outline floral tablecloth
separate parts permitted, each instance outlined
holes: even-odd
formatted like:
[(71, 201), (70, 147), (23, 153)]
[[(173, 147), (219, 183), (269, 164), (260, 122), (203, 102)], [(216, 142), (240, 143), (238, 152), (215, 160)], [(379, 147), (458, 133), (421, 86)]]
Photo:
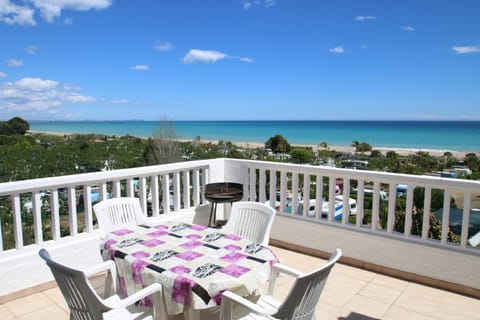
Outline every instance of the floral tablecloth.
[[(272, 265), (278, 261), (273, 252), (267, 248), (235, 235), (222, 233), (221, 230), (198, 225), (175, 222), (170, 222), (154, 226), (141, 225), (129, 228), (123, 228), (110, 233), (101, 247), (103, 260), (112, 259), (116, 263), (120, 286), (123, 295), (129, 295), (150, 284), (157, 282), (162, 284), (167, 311), (171, 315), (185, 312), (187, 308), (202, 309), (220, 305), (221, 293), (227, 289), (243, 296), (254, 293), (264, 285), (269, 277)], [(141, 303), (148, 305), (152, 302), (147, 299)]]

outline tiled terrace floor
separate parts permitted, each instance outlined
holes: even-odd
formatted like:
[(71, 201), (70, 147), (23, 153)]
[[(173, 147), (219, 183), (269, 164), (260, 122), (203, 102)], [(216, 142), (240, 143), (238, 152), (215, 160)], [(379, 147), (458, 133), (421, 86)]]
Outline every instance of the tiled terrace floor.
[[(317, 308), (317, 319), (340, 319), (344, 320), (369, 319), (388, 319), (393, 320), (406, 319), (410, 320), (457, 319), (480, 319), (480, 300), (389, 277), (371, 272), (343, 265), (338, 263), (332, 271)], [(68, 309), (58, 289), (54, 288), (0, 305), (0, 319), (5, 320), (19, 319), (23, 320), (36, 319), (69, 319)], [(300, 270), (307, 271), (323, 264), (324, 260), (286, 250), (272, 247), (281, 262)], [(288, 290), (291, 280), (285, 276), (278, 279), (276, 293), (280, 299)]]

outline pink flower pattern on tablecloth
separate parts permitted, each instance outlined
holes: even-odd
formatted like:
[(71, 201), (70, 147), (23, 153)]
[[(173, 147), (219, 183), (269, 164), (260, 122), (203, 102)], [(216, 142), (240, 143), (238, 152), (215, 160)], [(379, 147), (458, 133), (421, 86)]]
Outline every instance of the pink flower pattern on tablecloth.
[(245, 267), (233, 264), (221, 269), (218, 271), (229, 275), (233, 277), (237, 278), (250, 271), (250, 269)]
[(226, 255), (221, 257), (221, 261), (222, 260), (232, 263), (235, 263), (245, 258), (246, 256), (240, 253), (236, 252), (232, 252)]
[(116, 242), (117, 244), (117, 241), (113, 239), (108, 239), (104, 244), (104, 249), (108, 249), (106, 250), (110, 249), (111, 245), (115, 244)]
[(148, 247), (155, 247), (159, 245), (164, 244), (165, 242), (158, 239), (149, 239), (151, 240), (142, 241), (141, 244)]
[(184, 260), (189, 261), (196, 259), (202, 256), (203, 256), (203, 254), (193, 251), (186, 251), (181, 253), (176, 256), (178, 258), (180, 258)]
[(132, 264), (132, 274), (134, 282), (138, 284), (142, 284), (142, 272), (143, 270), (149, 263), (142, 260), (135, 260)]
[(187, 249), (193, 249), (199, 246), (202, 246), (203, 244), (202, 242), (194, 240), (193, 240), (191, 241), (190, 241), (181, 245), (180, 246)]
[(203, 237), (197, 234), (191, 234), (184, 237), (190, 239), (195, 240), (200, 239)]
[(224, 236), (226, 237), (224, 238), (236, 241), (238, 241), (242, 239), (241, 237), (233, 234), (228, 234)]
[(111, 233), (115, 235), (120, 236), (132, 233), (135, 231), (128, 229), (118, 229), (120, 230), (116, 230), (112, 232)]
[(168, 232), (162, 230), (159, 230), (152, 232), (146, 234), (153, 237), (158, 237), (168, 234)]
[(191, 269), (182, 265), (178, 265), (172, 268), (169, 270), (177, 274), (183, 274), (188, 273), (192, 270)]
[(192, 296), (192, 288), (195, 284), (195, 282), (194, 281), (187, 278), (181, 276), (177, 276), (174, 281), (172, 293), (172, 299), (174, 302), (186, 305), (190, 305), (191, 304)]
[(230, 244), (228, 246), (227, 244), (224, 248), (224, 249), (232, 251), (237, 251), (242, 249), (242, 247), (236, 245)]
[(148, 257), (151, 255), (147, 252), (143, 251), (136, 251), (138, 252), (131, 253), (131, 255), (138, 259)]
[(191, 225), (190, 229), (192, 229), (198, 231), (202, 231), (208, 228), (205, 226), (193, 224), (194, 225)]

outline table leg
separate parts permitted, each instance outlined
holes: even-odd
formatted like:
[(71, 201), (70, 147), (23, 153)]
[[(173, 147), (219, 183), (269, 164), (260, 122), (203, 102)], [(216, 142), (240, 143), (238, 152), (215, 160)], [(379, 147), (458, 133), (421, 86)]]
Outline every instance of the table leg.
[(208, 226), (211, 227), (216, 227), (216, 216), (217, 204), (216, 202), (212, 202), (212, 206), (210, 211), (209, 224)]

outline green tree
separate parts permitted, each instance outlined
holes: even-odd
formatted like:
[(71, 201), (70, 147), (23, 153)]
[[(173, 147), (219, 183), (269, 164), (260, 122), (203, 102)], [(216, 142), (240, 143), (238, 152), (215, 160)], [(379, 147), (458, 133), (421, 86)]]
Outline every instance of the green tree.
[(11, 127), (14, 134), (19, 135), (24, 135), (30, 128), (30, 127), (29, 123), (25, 120), (19, 117), (14, 117), (7, 122), (10, 127)]
[(265, 147), (270, 149), (275, 153), (286, 153), (290, 152), (291, 148), (291, 146), (285, 138), (280, 134), (276, 134), (275, 136), (271, 137), (266, 141), (265, 146)]
[(325, 149), (326, 150), (328, 150), (328, 143), (326, 141), (322, 141), (319, 146)]
[(313, 158), (312, 152), (302, 148), (294, 148), (290, 153), (291, 157), (291, 159), (290, 157), (291, 162), (300, 164), (307, 163), (311, 163)]
[(464, 160), (466, 165), (473, 171), (478, 171), (479, 167), (479, 161), (477, 155), (474, 153), (468, 153), (467, 155), (466, 153)]

